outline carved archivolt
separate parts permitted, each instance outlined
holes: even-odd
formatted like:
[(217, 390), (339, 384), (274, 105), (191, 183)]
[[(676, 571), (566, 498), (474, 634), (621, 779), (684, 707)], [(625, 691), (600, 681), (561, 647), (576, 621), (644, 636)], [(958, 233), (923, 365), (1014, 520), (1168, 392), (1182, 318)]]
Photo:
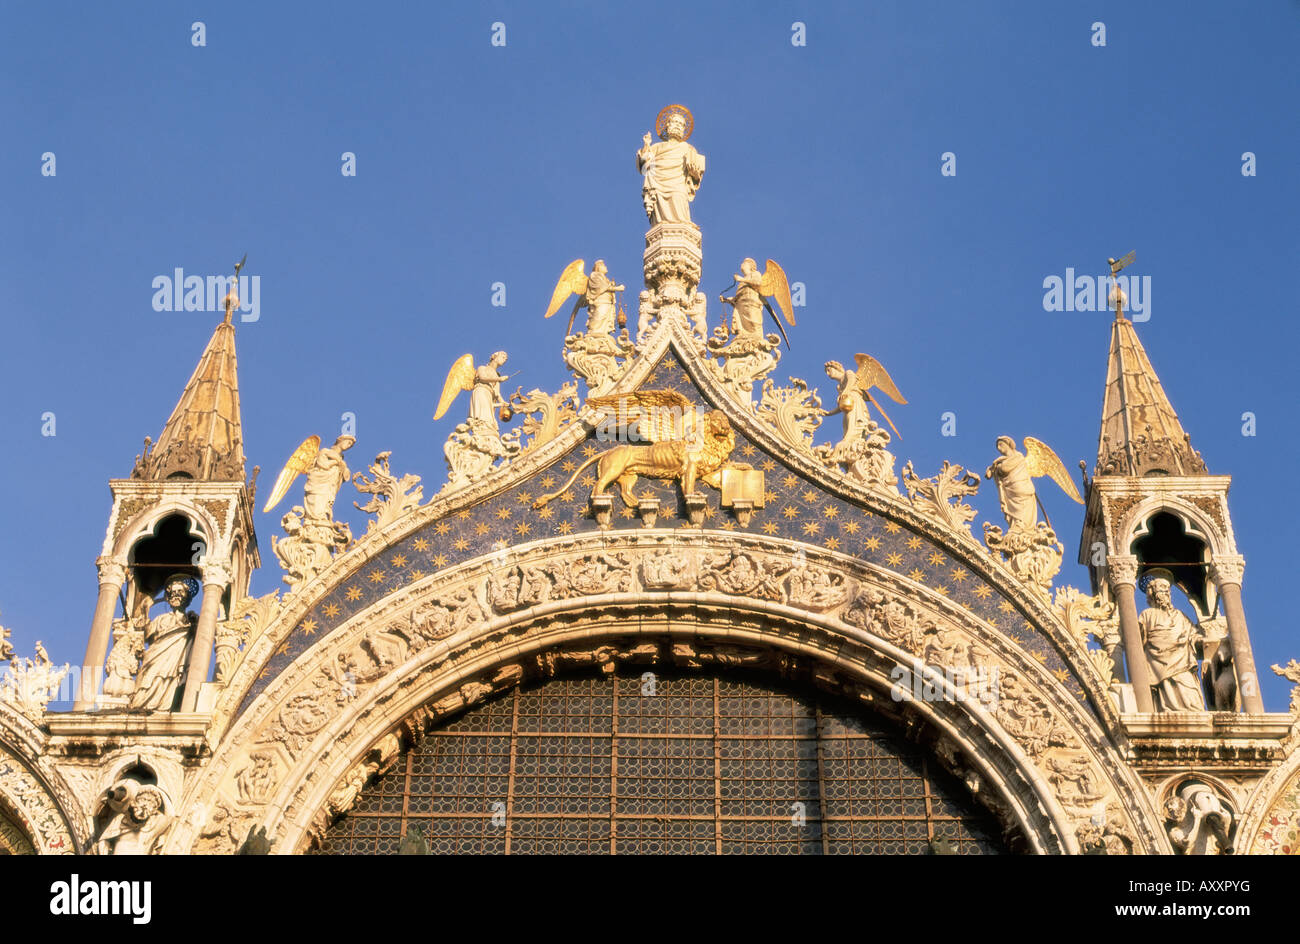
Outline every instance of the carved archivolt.
[(16, 759), (0, 753), (0, 801), (18, 817), (20, 825), (33, 840), (37, 851), (44, 854), (73, 854), (77, 852), (76, 844), (60, 810), (54, 799), (36, 776)]
[[(689, 538), (652, 532), (619, 532), (540, 542), (453, 568), (383, 600), (323, 638), (268, 686), (226, 735), (212, 763), (191, 789), (183, 806), (204, 808), (206, 818), (174, 831), (170, 851), (231, 851), (250, 825), (266, 825), (281, 852), (298, 850), (386, 760), (375, 747), (401, 724), (429, 723), (514, 685), (573, 665), (611, 669), (622, 660), (688, 659), (692, 638), (732, 647), (722, 659), (753, 660), (776, 668), (793, 658), (809, 665), (818, 684), (870, 702), (891, 691), (900, 668), (923, 678), (936, 696), (907, 706), (944, 736), (959, 768), (1016, 822), (1039, 851), (1076, 851), (1082, 842), (1101, 842), (1111, 851), (1169, 851), (1149, 798), (1092, 716), (1046, 670), (1000, 632), (944, 598), (889, 572), (845, 556), (772, 539), (709, 532)], [(993, 680), (993, 690), (970, 694), (974, 679)]]

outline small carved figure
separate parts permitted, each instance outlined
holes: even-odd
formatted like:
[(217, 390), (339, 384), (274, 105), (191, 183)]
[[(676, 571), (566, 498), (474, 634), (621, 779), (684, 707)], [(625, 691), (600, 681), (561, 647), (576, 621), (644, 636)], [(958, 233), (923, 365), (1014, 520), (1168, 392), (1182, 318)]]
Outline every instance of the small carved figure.
[(99, 855), (147, 855), (156, 853), (160, 847), (162, 835), (172, 822), (173, 817), (165, 811), (165, 801), (161, 790), (156, 786), (125, 778), (115, 784), (105, 797), (105, 804), (112, 816), (97, 839), (96, 850)]
[(661, 110), (656, 121), (656, 132), (661, 142), (652, 144), (649, 131), (643, 137), (643, 143), (637, 154), (637, 171), (643, 175), (643, 202), (650, 224), (690, 222), (690, 206), (705, 173), (705, 157), (687, 143), (693, 131), (693, 118), (689, 110), (680, 105), (671, 105)]
[(1231, 810), (1217, 793), (1204, 783), (1190, 781), (1183, 784), (1165, 802), (1164, 811), (1171, 843), (1179, 853), (1192, 855), (1231, 855), (1234, 851), (1232, 836), (1234, 817)]
[(904, 404), (908, 402), (903, 396), (884, 367), (869, 355), (859, 352), (855, 357), (855, 369), (846, 369), (839, 361), (827, 361), (824, 366), (827, 376), (837, 383), (836, 408), (825, 412), (825, 416), (841, 414), (843, 418), (842, 445), (860, 437), (872, 424), (867, 404), (873, 404), (897, 436), (898, 431), (879, 403), (871, 394), (871, 389), (878, 388), (897, 403)]
[(446, 379), (434, 417), (435, 421), (441, 418), (462, 390), (470, 391), (470, 404), (467, 422), (472, 429), (485, 429), (499, 435), (497, 410), (507, 406), (500, 389), (501, 383), (507, 380), (509, 375), (501, 374), (498, 370), (509, 358), (504, 350), (492, 353), (487, 363), (476, 368), (471, 354), (465, 354), (454, 363)]
[(130, 707), (152, 711), (171, 710), (183, 681), (188, 660), (193, 630), (198, 622), (196, 614), (186, 609), (197, 593), (197, 581), (185, 574), (176, 574), (169, 578), (164, 589), (165, 600), (171, 609), (150, 621), (144, 632), (144, 641), (147, 645), (130, 702)]
[(1198, 675), (1195, 647), (1200, 637), (1188, 618), (1172, 604), (1170, 580), (1161, 575), (1147, 578), (1146, 591), (1148, 608), (1139, 615), (1138, 624), (1151, 672), (1156, 709), (1160, 711), (1204, 711), (1205, 705)]

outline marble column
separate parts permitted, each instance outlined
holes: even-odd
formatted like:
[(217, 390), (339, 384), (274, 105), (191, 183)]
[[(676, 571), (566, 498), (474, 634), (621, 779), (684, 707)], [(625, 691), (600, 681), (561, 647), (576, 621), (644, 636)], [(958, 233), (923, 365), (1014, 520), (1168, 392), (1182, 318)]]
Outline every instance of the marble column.
[(1112, 596), (1118, 607), (1120, 619), (1120, 629), (1129, 681), (1133, 687), (1138, 710), (1144, 713), (1154, 712), (1150, 672), (1139, 627), (1135, 595), (1138, 562), (1135, 555), (1109, 555), (1107, 559), (1107, 574)]
[(1210, 574), (1216, 585), (1223, 607), (1242, 707), (1246, 713), (1261, 714), (1265, 712), (1262, 700), (1260, 682), (1254, 660), (1241, 599), (1241, 588), (1244, 558), (1230, 555), (1217, 555), (1212, 558)]
[(182, 712), (196, 712), (201, 688), (207, 678), (212, 662), (216, 625), (222, 598), (231, 581), (230, 569), (224, 564), (206, 563), (202, 567), (203, 599), (199, 614), (195, 637), (191, 650), (181, 707)]
[(126, 578), (127, 565), (124, 560), (101, 556), (96, 562), (99, 578), (99, 591), (86, 652), (82, 663), (77, 695), (74, 701), (73, 710), (89, 710), (94, 708), (104, 674), (104, 666), (111, 637), (113, 617), (120, 593)]

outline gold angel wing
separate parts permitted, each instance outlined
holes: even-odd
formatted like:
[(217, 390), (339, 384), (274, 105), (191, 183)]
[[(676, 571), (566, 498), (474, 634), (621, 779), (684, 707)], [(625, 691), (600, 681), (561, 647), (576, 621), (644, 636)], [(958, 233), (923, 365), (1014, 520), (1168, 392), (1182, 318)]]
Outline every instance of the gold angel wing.
[(795, 325), (790, 288), (786, 275), (782, 267), (773, 260), (768, 259), (766, 263), (766, 269), (761, 277), (760, 293), (765, 296), (775, 296), (779, 307), (786, 320), (791, 326)]
[(292, 454), (279, 474), (269, 497), (263, 508), (263, 513), (269, 512), (285, 495), (298, 475), (312, 468), (319, 450), (321, 440), (317, 434), (306, 438)]
[(1031, 476), (1049, 476), (1071, 499), (1080, 504), (1084, 503), (1075, 485), (1059, 457), (1042, 441), (1027, 436), (1023, 438), (1028, 470)]
[(471, 354), (467, 353), (460, 358), (453, 364), (445, 381), (438, 405), (434, 415), (434, 420), (441, 419), (457, 396), (463, 390), (472, 390), (475, 377), (475, 368)]
[(569, 295), (576, 293), (581, 295), (587, 291), (587, 277), (583, 271), (585, 263), (581, 258), (570, 263), (563, 271), (555, 287), (545, 318), (549, 318), (556, 313)]
[(683, 439), (687, 433), (688, 417), (694, 412), (690, 400), (678, 391), (670, 390), (642, 390), (621, 394), (611, 394), (587, 399), (586, 405), (615, 411), (620, 425), (630, 425), (636, 421), (641, 437), (652, 442), (670, 441)]
[(904, 404), (908, 402), (903, 396), (884, 367), (871, 356), (863, 353), (857, 353), (855, 357), (856, 367), (855, 374), (857, 387), (867, 394), (872, 388), (877, 388), (887, 395), (897, 403)]

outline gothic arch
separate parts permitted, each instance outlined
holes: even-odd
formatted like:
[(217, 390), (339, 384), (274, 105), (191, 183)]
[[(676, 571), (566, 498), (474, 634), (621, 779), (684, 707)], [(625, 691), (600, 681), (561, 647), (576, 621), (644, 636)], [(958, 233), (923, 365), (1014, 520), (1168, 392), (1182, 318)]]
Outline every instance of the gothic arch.
[[(1124, 544), (1116, 553), (1129, 554), (1132, 543), (1142, 536), (1144, 526), (1163, 511), (1181, 519), (1188, 535), (1202, 541), (1211, 556), (1233, 555), (1237, 553), (1235, 544), (1223, 521), (1215, 520), (1212, 512), (1189, 501), (1182, 497), (1173, 495), (1155, 495), (1145, 499), (1126, 511), (1115, 532)], [(1221, 516), (1217, 496), (1208, 496), (1212, 501), (1211, 507)]]
[[(1001, 802), (1037, 852), (1073, 852), (1103, 836), (1142, 852), (1169, 852), (1148, 795), (1097, 718), (1054, 677), (997, 629), (924, 586), (861, 560), (816, 547), (751, 535), (646, 531), (584, 534), (522, 546), (444, 570), (392, 593), (324, 636), (275, 677), (232, 723), (181, 806), (205, 812), (177, 828), (169, 842), (170, 851), (229, 851), (252, 825), (265, 825), (282, 853), (300, 850), (328, 816), (331, 798), (401, 726), (449, 713), (522, 681), (535, 666), (574, 652), (603, 652), (608, 659), (667, 659), (674, 645), (728, 647), (736, 658), (796, 660), (833, 690), (865, 701), (887, 698), (901, 671), (921, 673), (946, 695), (935, 701), (913, 701), (908, 707)], [(978, 665), (997, 671), (1002, 689), (992, 704), (966, 697), (958, 673)], [(780, 580), (764, 580), (778, 561), (787, 565)], [(794, 576), (787, 566), (796, 554), (806, 563)], [(534, 597), (519, 597), (525, 583)]]
[(10, 820), (24, 835), (39, 854), (74, 854), (81, 848), (74, 825), (78, 820), (66, 811), (77, 808), (72, 792), (55, 772), (39, 769), (26, 762), (22, 758), (39, 758), (43, 755), (44, 733), (27, 719), (0, 703), (0, 815)]
[(214, 554), (221, 541), (222, 529), (210, 513), (196, 502), (183, 497), (175, 496), (154, 504), (137, 514), (120, 527), (113, 541), (111, 557), (125, 562), (129, 553), (137, 543), (151, 536), (154, 530), (161, 522), (175, 514), (188, 519), (190, 535), (205, 541), (210, 553)]

